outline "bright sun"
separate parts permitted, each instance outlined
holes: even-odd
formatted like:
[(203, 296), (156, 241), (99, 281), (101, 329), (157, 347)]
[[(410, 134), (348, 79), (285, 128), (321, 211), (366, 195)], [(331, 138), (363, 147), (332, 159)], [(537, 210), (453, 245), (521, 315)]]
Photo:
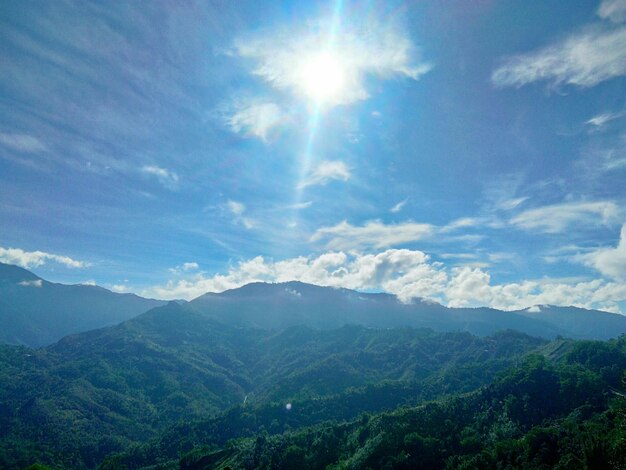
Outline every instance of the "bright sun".
[(304, 92), (308, 97), (319, 103), (326, 103), (335, 99), (345, 86), (345, 73), (341, 64), (335, 55), (327, 52), (323, 52), (314, 56), (309, 60), (305, 62), (301, 69), (301, 85)]

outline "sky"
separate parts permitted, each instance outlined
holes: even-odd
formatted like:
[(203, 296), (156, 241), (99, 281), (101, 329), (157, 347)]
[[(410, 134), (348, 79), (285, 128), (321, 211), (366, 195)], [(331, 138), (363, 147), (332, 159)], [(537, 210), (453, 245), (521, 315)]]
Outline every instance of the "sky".
[(218, 292), (254, 281), (278, 282), (294, 280), (329, 286), (394, 293), (404, 302), (423, 297), (450, 306), (488, 306), (510, 310), (545, 304), (581, 306), (626, 314), (626, 0), (521, 2), (504, 0), (264, 2), (252, 1), (8, 1), (0, 2), (0, 261), (22, 266), (53, 282), (97, 284), (115, 291), (166, 299), (191, 299), (209, 291)]

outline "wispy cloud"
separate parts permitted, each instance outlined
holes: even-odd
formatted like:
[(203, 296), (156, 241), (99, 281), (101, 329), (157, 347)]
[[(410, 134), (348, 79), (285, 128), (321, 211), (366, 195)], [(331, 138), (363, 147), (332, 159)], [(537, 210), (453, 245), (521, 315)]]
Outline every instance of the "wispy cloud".
[(626, 112), (623, 111), (619, 112), (609, 112), (600, 114), (593, 117), (584, 123), (596, 129), (600, 128), (604, 126), (609, 122), (622, 117), (626, 115)]
[(260, 139), (265, 142), (269, 141), (272, 130), (278, 127), (286, 118), (283, 112), (277, 104), (270, 102), (264, 102), (260, 103), (252, 103), (235, 111), (232, 115), (227, 118), (227, 123), (232, 131), (236, 133), (242, 133), (247, 136), (252, 136)]
[(244, 217), (243, 215), (246, 210), (246, 206), (242, 203), (234, 200), (230, 200), (226, 202), (226, 207), (230, 213), (234, 216), (233, 222), (236, 224), (241, 224), (247, 229), (251, 229), (257, 226), (257, 224), (255, 220), (248, 217)]
[(345, 221), (331, 227), (323, 227), (316, 230), (310, 240), (314, 242), (327, 239), (325, 246), (329, 249), (338, 249), (343, 250), (360, 249), (368, 247), (381, 248), (400, 245), (430, 237), (435, 231), (435, 227), (429, 224), (422, 223), (408, 222), (387, 225), (380, 221), (376, 220), (367, 222), (362, 226), (354, 226)]
[(622, 27), (611, 29), (596, 27), (571, 36), (563, 41), (536, 51), (512, 57), (506, 60), (503, 65), (494, 71), (491, 78), (494, 84), (501, 87), (510, 86), (520, 87), (527, 84), (538, 81), (548, 81), (554, 86), (565, 84), (583, 87), (592, 87), (603, 81), (626, 74), (626, 28)]
[(0, 133), (0, 145), (7, 147), (20, 152), (34, 153), (46, 151), (47, 146), (37, 138), (33, 136), (25, 134), (4, 133)]
[(597, 14), (602, 18), (607, 19), (613, 22), (618, 23), (626, 21), (626, 0), (603, 0), (598, 9)]
[(526, 230), (535, 230), (548, 233), (557, 233), (562, 232), (574, 223), (580, 224), (581, 223), (595, 225), (614, 223), (619, 218), (621, 211), (619, 207), (613, 202), (609, 201), (598, 201), (594, 202), (572, 202), (545, 206), (527, 210), (510, 219), (510, 223)]
[(529, 199), (528, 197), (519, 197), (513, 198), (503, 200), (498, 203), (497, 208), (503, 210), (507, 211), (515, 209)]
[(459, 229), (478, 226), (486, 222), (482, 219), (470, 217), (464, 217), (455, 220), (444, 226), (440, 228), (440, 232), (445, 233), (455, 231)]
[(40, 266), (48, 262), (53, 262), (61, 264), (71, 268), (83, 268), (89, 266), (90, 264), (83, 261), (75, 260), (67, 256), (48, 253), (41, 251), (34, 251), (30, 252), (17, 248), (4, 248), (0, 247), (0, 261), (9, 264), (14, 264), (26, 268), (31, 268)]
[[(370, 19), (366, 23), (355, 21), (342, 23), (338, 31), (332, 32), (332, 22), (329, 18), (241, 38), (236, 43), (234, 52), (237, 56), (254, 61), (253, 74), (261, 78), (276, 90), (288, 92), (307, 99), (311, 98), (311, 84), (315, 79), (330, 81), (327, 85), (333, 87), (332, 94), (326, 101), (327, 105), (349, 104), (369, 97), (365, 78), (387, 79), (393, 77), (404, 77), (417, 80), (433, 66), (421, 60), (419, 51), (411, 42), (405, 31), (392, 20)], [(329, 46), (329, 38), (334, 39)]]
[(174, 172), (157, 166), (152, 165), (142, 166), (141, 171), (145, 174), (150, 175), (156, 177), (159, 182), (165, 187), (169, 189), (175, 189), (178, 187), (179, 179), (178, 175)]
[(227, 201), (226, 205), (228, 209), (233, 215), (238, 216), (242, 215), (245, 212), (246, 208), (244, 204), (240, 202), (231, 200)]
[(390, 212), (395, 213), (396, 213), (400, 212), (408, 201), (408, 199), (404, 199), (396, 204), (391, 208), (390, 207)]
[(322, 161), (300, 185), (301, 188), (309, 186), (320, 185), (324, 185), (333, 180), (346, 181), (351, 177), (351, 172), (347, 165), (341, 161)]

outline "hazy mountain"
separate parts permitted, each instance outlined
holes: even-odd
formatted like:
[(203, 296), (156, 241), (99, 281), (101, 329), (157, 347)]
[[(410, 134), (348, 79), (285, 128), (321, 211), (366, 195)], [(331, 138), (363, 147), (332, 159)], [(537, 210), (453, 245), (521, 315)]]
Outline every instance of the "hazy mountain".
[(142, 298), (133, 294), (118, 294), (97, 286), (83, 285), (68, 285), (52, 283), (42, 279), (31, 272), (16, 266), (0, 263), (0, 343), (19, 344), (37, 347), (50, 344), (67, 335), (115, 324), (127, 320), (164, 303), (163, 301)]
[(336, 328), (346, 324), (355, 324), (379, 328), (388, 328), (400, 326), (427, 327), (439, 331), (466, 331), (485, 336), (501, 330), (511, 329), (535, 336), (553, 338), (559, 335), (575, 338), (606, 339), (626, 333), (626, 317), (618, 314), (567, 307), (551, 307), (538, 313), (526, 311), (510, 312), (486, 308), (448, 308), (436, 303), (417, 300), (409, 304), (401, 303), (394, 295), (361, 293), (350, 290), (316, 286), (298, 282), (289, 282), (276, 284), (254, 283), (218, 294), (208, 293), (190, 302), (189, 307), (206, 316), (227, 324), (272, 329), (280, 329), (295, 325), (306, 325), (321, 329)]
[(549, 323), (566, 332), (566, 335), (572, 338), (589, 338), (606, 339), (616, 337), (626, 332), (625, 324), (626, 320), (626, 316), (621, 315), (608, 312), (572, 307), (561, 307), (549, 305), (539, 305), (515, 312), (515, 313), (531, 319), (538, 319)]

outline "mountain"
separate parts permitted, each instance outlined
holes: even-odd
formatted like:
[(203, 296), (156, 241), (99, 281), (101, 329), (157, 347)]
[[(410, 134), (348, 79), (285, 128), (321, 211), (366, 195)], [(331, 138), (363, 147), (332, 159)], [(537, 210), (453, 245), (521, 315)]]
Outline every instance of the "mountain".
[[(177, 448), (175, 443), (187, 440), (185, 434), (167, 433), (168, 447), (161, 440), (135, 453), (108, 460), (101, 466), (103, 470), (121, 468), (120, 462), (131, 468), (156, 468), (149, 465), (159, 462), (158, 468), (178, 468), (186, 470), (237, 468), (255, 469), (266, 468), (354, 469), (367, 468), (413, 469), (485, 469), (508, 468), (533, 469), (566, 468), (623, 470), (626, 457), (624, 422), (626, 400), (611, 398), (611, 387), (620, 387), (620, 378), (626, 363), (626, 342), (622, 339), (608, 343), (574, 344), (571, 352), (560, 361), (550, 361), (542, 356), (532, 355), (500, 376), (490, 385), (474, 392), (375, 414), (365, 413), (353, 420), (328, 421), (312, 426), (288, 427), (285, 431), (269, 432), (263, 426), (250, 435), (220, 445), (221, 429), (205, 423), (202, 435), (197, 428), (186, 428), (200, 442), (179, 459), (171, 453), (169, 462), (165, 459), (166, 449)], [(227, 428), (237, 427), (243, 437), (250, 419), (241, 420), (245, 411), (223, 417), (234, 424)], [(273, 417), (279, 424), (292, 422), (300, 404), (294, 404), (291, 411), (276, 410)], [(254, 412), (260, 419), (265, 409)], [(145, 466), (139, 458), (146, 455)]]
[(485, 308), (448, 308), (433, 302), (418, 300), (408, 304), (400, 302), (394, 295), (362, 293), (350, 290), (316, 286), (298, 282), (277, 283), (279, 284), (254, 283), (218, 294), (209, 293), (199, 297), (189, 303), (189, 307), (209, 318), (235, 326), (248, 326), (266, 329), (281, 329), (296, 325), (306, 325), (316, 328), (329, 329), (348, 324), (356, 324), (377, 328), (389, 328), (403, 326), (432, 329), (438, 331), (466, 331), (480, 335), (487, 335), (503, 330), (510, 329), (545, 338), (554, 338), (559, 335), (573, 338), (606, 339), (626, 333), (626, 316), (605, 312), (567, 307), (548, 307), (537, 313), (523, 311), (511, 312)]
[[(0, 346), (0, 468), (25, 468), (36, 458), (59, 468), (93, 468), (107, 455), (143, 443), (180, 422), (189, 423), (220, 414), (243, 403), (254, 408), (277, 400), (281, 409), (288, 400), (306, 404), (308, 411), (300, 424), (313, 424), (335, 416), (351, 419), (363, 410), (379, 411), (459, 391), (470, 391), (488, 382), (528, 352), (545, 345), (545, 341), (512, 332), (481, 338), (467, 333), (439, 333), (409, 328), (376, 329), (353, 325), (326, 331), (297, 325), (282, 331), (253, 329), (221, 324), (184, 306), (171, 302), (116, 326), (69, 336), (49, 347), (36, 350), (12, 346)], [(219, 423), (227, 437), (228, 419)], [(276, 412), (276, 405), (271, 405), (268, 416)]]
[(65, 285), (48, 282), (29, 271), (16, 266), (0, 263), (0, 343), (38, 347), (50, 344), (69, 334), (95, 329), (125, 321), (159, 305), (164, 305), (163, 301), (142, 298), (133, 294), (118, 294), (97, 286), (83, 285)]
[(575, 307), (561, 307), (549, 305), (538, 305), (523, 310), (514, 312), (527, 318), (536, 319), (549, 323), (566, 332), (568, 337), (575, 338), (585, 338), (606, 339), (618, 336), (625, 333), (624, 324), (626, 317), (622, 315), (606, 312)]

